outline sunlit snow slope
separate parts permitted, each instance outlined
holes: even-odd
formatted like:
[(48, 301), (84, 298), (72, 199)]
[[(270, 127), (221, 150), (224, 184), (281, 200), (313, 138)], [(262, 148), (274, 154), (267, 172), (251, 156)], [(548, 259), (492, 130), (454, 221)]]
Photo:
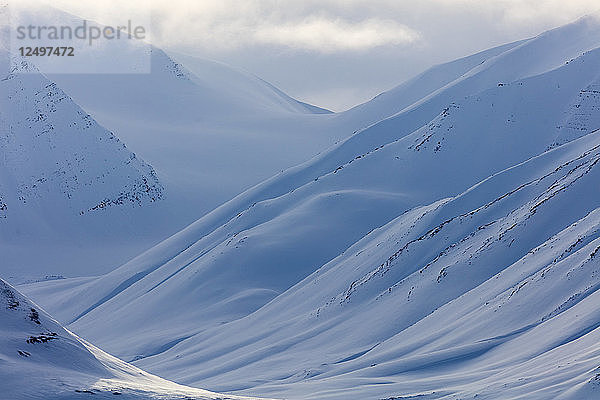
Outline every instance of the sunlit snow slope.
[(0, 398), (13, 400), (24, 399), (79, 399), (93, 394), (95, 398), (152, 399), (196, 399), (200, 400), (219, 399), (242, 399), (178, 385), (147, 373), (107, 354), (66, 330), (37, 306), (0, 278)]

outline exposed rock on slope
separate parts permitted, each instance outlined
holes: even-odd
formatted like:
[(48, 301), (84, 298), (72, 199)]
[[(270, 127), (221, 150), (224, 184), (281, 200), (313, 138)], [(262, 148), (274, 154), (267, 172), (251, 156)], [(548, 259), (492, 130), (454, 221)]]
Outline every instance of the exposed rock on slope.
[(146, 373), (111, 356), (79, 338), (63, 328), (36, 305), (23, 296), (12, 287), (0, 279), (0, 366), (0, 389), (2, 398), (15, 400), (24, 399), (77, 399), (87, 395), (98, 395), (102, 398), (112, 398), (118, 395), (124, 399), (194, 399), (203, 400), (220, 399), (243, 400), (243, 398), (222, 395), (179, 385)]

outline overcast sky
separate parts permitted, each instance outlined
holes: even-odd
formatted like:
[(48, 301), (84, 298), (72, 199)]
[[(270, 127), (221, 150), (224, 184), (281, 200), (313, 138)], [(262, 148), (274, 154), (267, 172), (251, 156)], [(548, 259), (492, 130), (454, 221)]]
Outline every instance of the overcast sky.
[(134, 17), (141, 10), (152, 12), (152, 41), (160, 47), (225, 62), (249, 71), (274, 84), (296, 98), (337, 111), (345, 109), (365, 101), (413, 76), (432, 65), (470, 54), (497, 45), (532, 36), (600, 9), (599, 0), (126, 0), (83, 1), (79, 0), (53, 0), (51, 4), (81, 16), (109, 24), (111, 15), (128, 13)]

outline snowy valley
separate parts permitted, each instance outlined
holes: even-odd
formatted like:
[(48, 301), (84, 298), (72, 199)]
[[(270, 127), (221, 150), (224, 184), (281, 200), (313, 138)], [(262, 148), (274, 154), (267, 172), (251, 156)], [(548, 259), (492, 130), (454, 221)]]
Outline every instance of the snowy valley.
[[(297, 101), (259, 78), (220, 63), (151, 49), (152, 73), (136, 75), (47, 75), (29, 61), (9, 62), (15, 55), (0, 47), (0, 252), (0, 276), (15, 286), (0, 280), (0, 389), (12, 398), (72, 398), (93, 393), (110, 399), (117, 391), (125, 398), (235, 398), (242, 395), (284, 399), (600, 399), (600, 158), (600, 18), (590, 16), (531, 38), (497, 47), (431, 69), (355, 108), (337, 114)], [(138, 48), (101, 48), (99, 58), (108, 59), (111, 51), (134, 52)], [(40, 379), (37, 393), (20, 391), (30, 379)], [(219, 395), (191, 387), (227, 393)]]

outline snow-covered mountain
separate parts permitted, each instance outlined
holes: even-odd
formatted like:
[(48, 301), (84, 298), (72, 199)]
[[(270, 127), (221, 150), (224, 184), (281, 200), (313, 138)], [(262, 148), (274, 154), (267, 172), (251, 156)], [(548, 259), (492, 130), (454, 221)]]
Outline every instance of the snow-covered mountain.
[[(279, 171), (299, 163), (357, 131), (394, 115), (390, 137), (373, 139), (380, 133), (360, 134), (332, 151), (302, 171), (305, 176), (297, 179), (294, 171), (270, 186), (263, 185), (243, 202), (232, 202), (203, 234), (221, 225), (254, 202), (278, 196), (346, 162), (350, 154), (358, 155), (389, 141), (409, 134), (429, 122), (453, 101), (474, 95), (501, 82), (509, 82), (551, 70), (597, 45), (597, 26), (589, 19), (530, 40), (513, 43), (436, 67), (365, 104), (341, 114), (331, 114), (296, 101), (259, 78), (219, 63), (178, 55), (188, 68), (155, 47), (118, 42), (113, 46), (91, 47), (93, 66), (101, 72), (116, 60), (148, 58), (152, 68), (149, 74), (27, 74), (17, 76), (24, 86), (35, 87), (40, 79), (66, 95), (73, 106), (60, 117), (65, 121), (79, 118), (77, 112), (87, 115), (109, 135), (127, 144), (127, 150), (119, 149), (122, 154), (105, 158), (106, 165), (117, 165), (127, 153), (145, 161), (147, 171), (138, 176), (124, 170), (115, 171), (102, 187), (88, 187), (96, 203), (87, 208), (100, 207), (135, 191), (161, 192), (147, 198), (160, 201), (124, 201), (139, 207), (124, 207), (66, 223), (61, 214), (69, 214), (74, 206), (46, 198), (39, 207), (53, 211), (26, 212), (33, 216), (29, 223), (18, 223), (18, 230), (6, 230), (3, 252), (7, 261), (2, 270), (5, 277), (18, 281), (48, 277), (97, 275), (108, 272), (182, 228), (242, 191)], [(299, 270), (292, 283), (369, 231), (366, 227), (349, 238), (344, 238), (316, 263)], [(79, 19), (49, 7), (36, 13), (44, 21), (77, 23)], [(54, 166), (40, 165), (25, 180), (45, 179), (40, 175), (56, 173)], [(79, 157), (72, 150), (81, 144), (73, 141), (73, 148), (57, 141), (57, 158), (70, 151), (68, 157)], [(22, 116), (11, 113), (2, 129), (6, 133)], [(10, 207), (5, 197), (0, 197), (0, 216), (8, 216)], [(385, 213), (369, 225), (369, 229), (389, 220), (391, 214)], [(8, 29), (4, 24), (0, 42), (7, 42)], [(72, 126), (73, 132), (60, 132), (66, 137), (77, 132)], [(89, 152), (100, 155), (103, 151), (95, 148)], [(22, 92), (15, 92), (17, 96), (33, 96)], [(29, 244), (36, 243), (36, 251), (31, 251)], [(100, 241), (104, 244), (102, 250), (95, 245)], [(27, 105), (28, 98), (18, 100)], [(152, 183), (145, 188), (144, 179)], [(86, 168), (88, 174), (97, 169)], [(64, 190), (57, 188), (57, 197)], [(5, 58), (6, 70), (11, 68)], [(394, 214), (404, 206), (394, 208)]]
[(196, 399), (200, 400), (221, 399), (241, 400), (250, 398), (222, 395), (198, 389), (178, 385), (147, 373), (120, 360), (104, 352), (65, 329), (43, 311), (40, 307), (33, 303), (0, 278), (0, 371), (0, 396), (5, 399), (76, 399), (90, 395), (101, 398), (146, 399), (152, 398), (169, 399)]
[[(591, 16), (531, 39), (507, 45), (437, 68), (367, 104), (331, 118), (327, 124), (369, 124), (369, 119), (398, 112), (356, 133), (315, 158), (253, 187), (132, 261), (102, 277), (37, 284), (23, 288), (72, 329), (127, 360), (182, 383), (241, 393), (247, 390), (278, 398), (428, 398), (432, 399), (497, 398), (500, 390), (505, 398), (592, 398), (598, 392), (596, 369), (598, 365), (596, 295), (598, 268), (600, 125), (600, 22)], [(353, 119), (363, 109), (365, 119)]]
[[(22, 218), (30, 217), (35, 225), (45, 219), (30, 212), (24, 213), (19, 205), (37, 203), (42, 206), (52, 207), (54, 212), (82, 215), (131, 203), (140, 205), (161, 200), (163, 190), (152, 168), (137, 158), (113, 134), (102, 127), (73, 102), (71, 98), (54, 83), (37, 73), (20, 74), (19, 68), (30, 71), (36, 68), (23, 59), (17, 68), (0, 71), (3, 95), (0, 99), (0, 130), (2, 134), (1, 151), (3, 156), (2, 177), (3, 197), (12, 207), (5, 204), (3, 218), (7, 219), (13, 210), (15, 215), (24, 214)], [(0, 51), (0, 65), (10, 65), (3, 62), (9, 56), (7, 52)], [(2, 229), (3, 240), (17, 233)], [(26, 229), (20, 220), (20, 228)]]
[[(7, 7), (0, 9), (0, 150), (2, 154), (2, 169), (0, 173), (0, 245), (3, 256), (2, 274), (16, 282), (65, 276), (85, 276), (106, 273), (177, 231), (242, 190), (283, 169), (310, 157), (333, 142), (332, 137), (307, 128), (308, 135), (300, 128), (328, 116), (323, 110), (296, 101), (262, 80), (218, 63), (202, 61), (197, 76), (156, 48), (123, 41), (88, 49), (96, 72), (107, 70), (115, 60), (139, 60), (146, 56), (153, 72), (136, 74), (101, 73), (79, 74), (47, 74), (34, 65), (39, 59), (20, 59), (9, 51), (10, 24), (5, 19)], [(80, 19), (49, 7), (35, 11), (27, 8), (28, 20), (76, 26)], [(295, 126), (295, 131), (287, 133), (286, 126)]]
[[(268, 83), (252, 75), (221, 63), (180, 55), (175, 56), (186, 61), (190, 69), (155, 46), (126, 40), (85, 47), (91, 61), (84, 58), (82, 62), (89, 66), (89, 73), (48, 73), (40, 66), (41, 70), (99, 122), (110, 130), (155, 168), (168, 196), (180, 212), (171, 214), (172, 226), (165, 227), (169, 234), (175, 232), (239, 193), (280, 171), (304, 161), (351, 133), (325, 129), (320, 127), (333, 116), (330, 112), (295, 100)], [(81, 24), (81, 19), (49, 6), (34, 10), (26, 9), (26, 22), (33, 23), (77, 26)], [(124, 65), (127, 59), (143, 64), (142, 73), (104, 73), (115, 61)], [(16, 3), (12, 14), (22, 12)]]
[[(36, 70), (35, 66), (25, 59), (9, 60), (12, 56), (7, 51), (0, 49), (0, 245), (3, 255), (2, 272), (8, 276), (34, 271), (35, 259), (53, 258), (60, 251), (52, 250), (53, 246), (72, 244), (69, 249), (76, 249), (81, 236), (87, 236), (89, 241), (105, 240), (110, 245), (112, 236), (124, 237), (152, 224), (149, 220), (145, 225), (141, 216), (150, 216), (143, 209), (155, 209), (164, 197), (164, 189), (152, 168), (133, 153), (111, 132), (100, 125), (59, 87)], [(80, 261), (72, 264), (61, 272), (82, 273)], [(141, 251), (149, 245), (134, 243), (126, 253), (133, 251)], [(52, 268), (42, 261), (40, 269), (52, 274)], [(119, 262), (123, 254), (115, 258), (107, 256), (105, 262)], [(60, 256), (54, 262), (65, 261)], [(44, 248), (50, 251), (43, 255)]]

